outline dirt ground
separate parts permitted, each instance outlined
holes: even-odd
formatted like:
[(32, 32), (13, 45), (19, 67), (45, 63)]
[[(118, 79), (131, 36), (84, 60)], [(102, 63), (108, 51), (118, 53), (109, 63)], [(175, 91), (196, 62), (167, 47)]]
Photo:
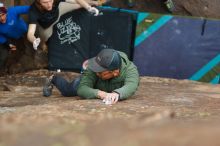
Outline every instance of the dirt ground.
[[(43, 97), (41, 91), (45, 78), (52, 73), (45, 70), (39, 70), (26, 73), (8, 76), (0, 77), (0, 146), (81, 146), (115, 146), (119, 145), (128, 146), (144, 146), (148, 145), (155, 146), (169, 146), (173, 145), (180, 146), (205, 146), (209, 145), (214, 146), (219, 146), (220, 142), (219, 138), (220, 132), (220, 85), (214, 85), (184, 80), (176, 80), (163, 78), (145, 77), (141, 77), (140, 85), (136, 94), (129, 99), (110, 106), (104, 104), (99, 100), (84, 100), (77, 97), (66, 98), (61, 96), (55, 88), (51, 97)], [(65, 73), (65, 78), (72, 79), (78, 75), (74, 73)]]

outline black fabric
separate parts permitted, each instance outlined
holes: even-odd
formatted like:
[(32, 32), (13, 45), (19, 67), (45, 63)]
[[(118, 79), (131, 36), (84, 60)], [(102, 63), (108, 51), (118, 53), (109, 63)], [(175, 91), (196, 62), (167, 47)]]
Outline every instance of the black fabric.
[(0, 69), (2, 69), (3, 68), (5, 63), (8, 56), (8, 47), (2, 44), (0, 44)]
[(83, 9), (79, 9), (61, 16), (60, 21), (55, 25), (54, 26), (52, 35), (47, 42), (49, 51), (49, 59), (48, 68), (51, 70), (57, 69), (66, 70), (80, 71), (81, 67), (83, 61), (89, 58), (89, 33), (90, 19), (89, 15), (87, 11)]
[(59, 12), (58, 7), (60, 2), (64, 1), (66, 0), (58, 0), (54, 2), (53, 9), (50, 11), (40, 11), (35, 4), (35, 3), (32, 4), (29, 12), (29, 24), (35, 24), (39, 23), (43, 28), (47, 28), (56, 21), (59, 15)]
[[(134, 15), (129, 13), (117, 11), (101, 10), (101, 15), (95, 17), (89, 13), (84, 9), (80, 9), (72, 12), (67, 13), (61, 17), (59, 22), (54, 26), (52, 36), (48, 39), (49, 57), (49, 61), (48, 68), (51, 70), (59, 69), (63, 70), (80, 71), (82, 63), (87, 59), (94, 57), (103, 49), (107, 49), (106, 48), (118, 50), (126, 53), (131, 60), (133, 45), (132, 39), (134, 36), (134, 25), (133, 21)], [(72, 37), (80, 35), (79, 39), (75, 37), (75, 40), (71, 41)], [(78, 27), (79, 31), (76, 31)]]
[(92, 25), (90, 31), (91, 31), (90, 42), (91, 46), (90, 57), (93, 57), (97, 55), (100, 50), (108, 48), (110, 48), (124, 52), (128, 55), (129, 59), (131, 59), (132, 54), (132, 38), (134, 34), (133, 27), (133, 15), (129, 13), (117, 11), (102, 10), (103, 15), (97, 17), (93, 17), (92, 21)]
[(6, 49), (7, 47), (9, 50), (9, 44), (11, 44), (9, 41), (9, 38), (4, 44), (0, 44), (5, 46)]

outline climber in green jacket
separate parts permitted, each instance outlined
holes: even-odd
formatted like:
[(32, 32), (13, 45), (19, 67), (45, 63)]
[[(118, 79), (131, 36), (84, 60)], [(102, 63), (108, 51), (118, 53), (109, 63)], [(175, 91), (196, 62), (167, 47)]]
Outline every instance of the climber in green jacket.
[(43, 92), (44, 96), (49, 96), (52, 94), (45, 89), (53, 89), (48, 86), (54, 85), (58, 88), (63, 96), (79, 96), (86, 99), (91, 99), (98, 98), (103, 100), (107, 104), (113, 104), (120, 100), (126, 99), (134, 94), (138, 87), (139, 83), (139, 74), (136, 66), (130, 61), (125, 53), (111, 49), (103, 49), (96, 57), (92, 58), (87, 61), (87, 66), (82, 75), (73, 81), (72, 82), (68, 82), (63, 78), (59, 76), (53, 76), (48, 82), (44, 88)]

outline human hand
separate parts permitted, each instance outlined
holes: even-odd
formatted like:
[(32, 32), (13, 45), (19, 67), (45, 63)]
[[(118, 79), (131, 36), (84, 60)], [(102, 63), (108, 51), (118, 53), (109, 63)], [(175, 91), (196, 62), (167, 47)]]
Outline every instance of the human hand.
[(10, 50), (11, 51), (16, 51), (17, 49), (17, 47), (15, 45), (11, 44), (9, 44)]
[(107, 95), (108, 93), (104, 91), (99, 90), (98, 92), (98, 96), (97, 94), (98, 98), (99, 98), (103, 100)]
[(89, 12), (93, 14), (95, 15), (93, 16), (98, 16), (99, 14), (99, 10), (97, 8), (89, 6), (87, 9), (88, 11)]
[(108, 105), (115, 104), (117, 101), (118, 103), (119, 98), (119, 94), (117, 93), (113, 93), (115, 92), (111, 93), (107, 93), (105, 98), (103, 100), (104, 103)]
[(83, 70), (86, 70), (88, 66), (88, 59), (84, 61), (82, 67)]
[(37, 50), (39, 45), (41, 41), (41, 39), (40, 38), (36, 38), (33, 43), (33, 46), (34, 50)]

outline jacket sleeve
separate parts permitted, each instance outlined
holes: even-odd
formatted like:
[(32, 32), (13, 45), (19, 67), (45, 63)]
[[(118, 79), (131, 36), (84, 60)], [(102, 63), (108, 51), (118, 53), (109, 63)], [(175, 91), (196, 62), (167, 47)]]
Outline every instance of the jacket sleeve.
[(18, 15), (23, 14), (28, 14), (30, 7), (31, 6), (15, 6), (14, 9)]
[(128, 68), (126, 71), (126, 75), (125, 79), (124, 86), (122, 86), (122, 87), (115, 90), (113, 91), (119, 93), (120, 97), (120, 101), (121, 100), (125, 99), (133, 95), (137, 89), (139, 84), (139, 74), (137, 70), (137, 67), (132, 63)]
[(4, 44), (7, 43), (7, 38), (0, 34), (0, 44)]
[(98, 89), (94, 89), (94, 85), (95, 85), (97, 79), (96, 74), (89, 70), (85, 70), (80, 81), (79, 88), (78, 86), (77, 92), (78, 96), (88, 99), (98, 98), (97, 97)]

